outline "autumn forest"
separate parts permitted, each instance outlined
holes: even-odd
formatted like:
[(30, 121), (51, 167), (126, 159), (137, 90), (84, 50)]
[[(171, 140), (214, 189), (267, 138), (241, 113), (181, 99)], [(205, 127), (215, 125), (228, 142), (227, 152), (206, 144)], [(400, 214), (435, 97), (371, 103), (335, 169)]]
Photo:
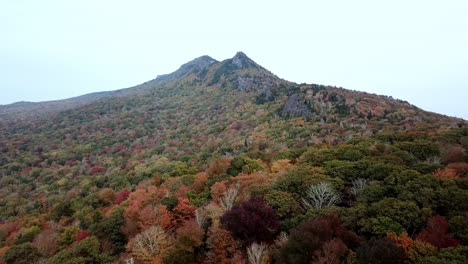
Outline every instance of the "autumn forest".
[(175, 72), (127, 89), (87, 96), (63, 102), (0, 106), (0, 263), (5, 264), (175, 264), (179, 263), (228, 264), (347, 264), (412, 263), (423, 264), (468, 263), (468, 121), (424, 111), (402, 100), (337, 87), (314, 84), (298, 84), (281, 79), (239, 52), (233, 58), (221, 61), (204, 56), (184, 64)]

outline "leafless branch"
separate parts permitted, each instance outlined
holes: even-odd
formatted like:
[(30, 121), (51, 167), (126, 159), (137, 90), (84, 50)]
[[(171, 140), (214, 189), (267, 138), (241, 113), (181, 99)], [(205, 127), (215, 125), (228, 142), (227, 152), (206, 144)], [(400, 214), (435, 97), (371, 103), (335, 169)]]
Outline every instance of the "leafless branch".
[(341, 199), (340, 195), (335, 192), (332, 187), (329, 183), (321, 183), (309, 186), (305, 194), (305, 198), (302, 199), (304, 206), (310, 209), (314, 208), (317, 209), (321, 209), (325, 207), (331, 206), (338, 203)]

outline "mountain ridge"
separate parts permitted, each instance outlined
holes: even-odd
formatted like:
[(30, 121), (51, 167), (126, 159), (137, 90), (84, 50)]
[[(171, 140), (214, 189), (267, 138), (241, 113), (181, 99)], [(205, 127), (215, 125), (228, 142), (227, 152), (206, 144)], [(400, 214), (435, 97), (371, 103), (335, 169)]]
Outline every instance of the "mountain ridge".
[[(207, 55), (201, 56), (181, 65), (177, 70), (171, 73), (159, 75), (154, 79), (131, 87), (110, 91), (96, 92), (60, 100), (56, 100), (37, 102), (27, 102), (23, 101), (5, 105), (0, 105), (0, 120), (25, 119), (77, 108), (108, 98), (137, 94), (145, 90), (153, 89), (174, 82), (180, 82), (185, 80), (198, 81), (197, 85), (214, 86), (218, 85), (222, 87), (232, 86), (239, 90), (243, 91), (254, 90), (261, 93), (265, 98), (269, 98), (272, 94), (272, 89), (280, 85), (299, 84), (281, 79), (249, 58), (244, 52), (240, 51), (231, 58), (222, 61), (218, 61)], [(464, 120), (460, 118), (452, 117), (436, 113), (432, 113), (439, 115), (458, 120)], [(392, 98), (387, 96), (377, 95), (386, 98)], [(355, 91), (355, 92), (367, 94), (365, 92)]]

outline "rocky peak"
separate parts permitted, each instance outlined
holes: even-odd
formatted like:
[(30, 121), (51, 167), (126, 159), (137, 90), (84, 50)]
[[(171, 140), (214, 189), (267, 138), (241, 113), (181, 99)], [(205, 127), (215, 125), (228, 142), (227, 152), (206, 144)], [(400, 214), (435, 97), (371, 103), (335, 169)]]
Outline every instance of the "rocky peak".
[(240, 51), (236, 53), (236, 54), (231, 60), (232, 64), (241, 69), (245, 68), (254, 67), (259, 67), (259, 65), (252, 60), (244, 53)]

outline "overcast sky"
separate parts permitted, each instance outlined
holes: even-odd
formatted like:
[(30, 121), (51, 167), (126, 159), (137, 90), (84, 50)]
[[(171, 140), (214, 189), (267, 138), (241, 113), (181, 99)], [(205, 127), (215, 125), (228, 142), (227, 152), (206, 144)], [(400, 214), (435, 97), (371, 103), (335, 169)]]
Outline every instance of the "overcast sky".
[(92, 92), (118, 89), (135, 85), (176, 70), (181, 64), (201, 55), (209, 55), (218, 60), (230, 58), (238, 51), (244, 51), (250, 58), (279, 76), (290, 81), (334, 85), (350, 89), (394, 96), (427, 110), (468, 119), (468, 1), (438, 0), (344, 1), (273, 1), (220, 1), (182, 1), (56, 0), (19, 0), (9, 1), (3, 0), (0, 5), (0, 105), (20, 101), (40, 101), (66, 98)]

